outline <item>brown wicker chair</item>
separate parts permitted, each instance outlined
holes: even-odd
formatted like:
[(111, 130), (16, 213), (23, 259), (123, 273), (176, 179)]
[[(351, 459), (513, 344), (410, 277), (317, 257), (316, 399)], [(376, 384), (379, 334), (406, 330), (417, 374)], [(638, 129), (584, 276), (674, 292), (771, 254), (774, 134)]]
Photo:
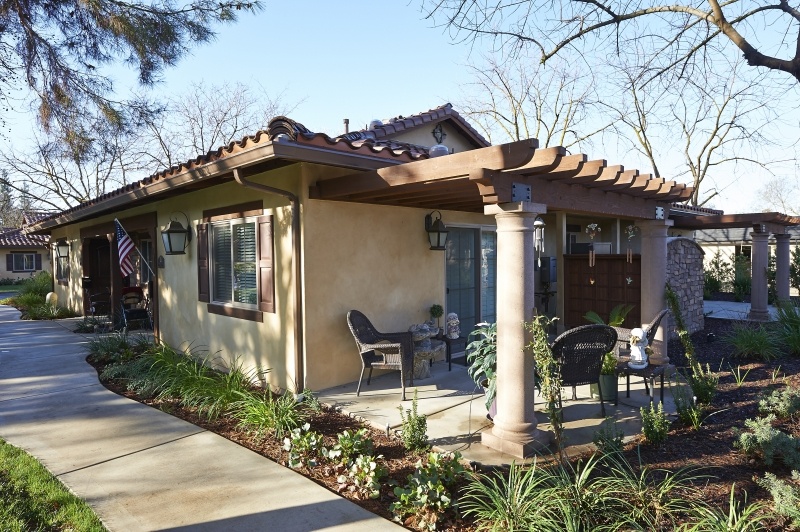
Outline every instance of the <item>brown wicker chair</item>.
[(373, 368), (395, 370), (400, 370), (401, 375), (402, 401), (406, 400), (405, 388), (406, 376), (410, 377), (411, 384), (413, 387), (413, 342), (411, 332), (389, 333), (378, 332), (364, 314), (356, 310), (350, 310), (347, 315), (347, 321), (356, 343), (361, 357), (362, 369), (357, 389), (357, 396), (360, 395), (361, 384), (365, 369), (369, 368), (367, 385), (369, 386)]
[[(552, 345), (553, 356), (560, 363), (562, 386), (571, 386), (573, 391), (572, 400), (576, 399), (576, 386), (596, 383), (600, 388), (600, 370), (605, 353), (612, 351), (617, 340), (617, 334), (613, 327), (596, 324), (576, 327), (565, 332), (556, 338)], [(601, 413), (605, 418), (605, 409), (602, 397), (602, 389), (600, 389)], [(561, 400), (559, 396), (559, 408)]]

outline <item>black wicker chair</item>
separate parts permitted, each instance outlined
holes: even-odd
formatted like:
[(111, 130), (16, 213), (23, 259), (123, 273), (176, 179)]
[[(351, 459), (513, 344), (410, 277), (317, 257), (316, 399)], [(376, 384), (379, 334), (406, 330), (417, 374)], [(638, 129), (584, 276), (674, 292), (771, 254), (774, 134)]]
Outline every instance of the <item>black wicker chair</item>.
[[(655, 335), (664, 316), (668, 313), (668, 309), (661, 310), (650, 323), (646, 325), (647, 330), (646, 335), (648, 341), (648, 345), (652, 345)], [(617, 348), (625, 348), (629, 343), (631, 335), (631, 329), (617, 327), (613, 327), (617, 333)]]
[(350, 310), (347, 315), (347, 321), (356, 343), (361, 357), (362, 369), (357, 389), (357, 395), (359, 395), (365, 368), (369, 368), (367, 385), (369, 386), (373, 368), (395, 370), (400, 370), (401, 376), (402, 400), (406, 401), (405, 386), (407, 375), (413, 387), (413, 342), (411, 332), (389, 333), (382, 333), (377, 331), (365, 315), (357, 310)]
[[(562, 386), (572, 386), (572, 400), (576, 399), (576, 387), (580, 385), (595, 384), (600, 388), (600, 370), (605, 353), (613, 351), (617, 338), (617, 334), (614, 328), (606, 325), (587, 325), (571, 329), (558, 336), (552, 345), (553, 356), (560, 363)], [(602, 397), (602, 388), (600, 390), (601, 412), (605, 418), (605, 409)], [(561, 400), (559, 396), (559, 409)]]

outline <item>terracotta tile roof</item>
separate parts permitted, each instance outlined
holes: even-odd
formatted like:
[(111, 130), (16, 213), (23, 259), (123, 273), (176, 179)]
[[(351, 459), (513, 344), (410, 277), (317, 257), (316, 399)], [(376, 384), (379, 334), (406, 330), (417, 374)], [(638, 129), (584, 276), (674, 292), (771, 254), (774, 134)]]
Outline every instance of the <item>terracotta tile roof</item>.
[(23, 225), (27, 225), (32, 224), (44, 219), (48, 218), (53, 215), (58, 213), (55, 211), (28, 211), (23, 213)]
[(359, 138), (379, 140), (408, 130), (417, 128), (427, 124), (434, 124), (448, 119), (452, 119), (465, 136), (471, 140), (476, 147), (486, 147), (492, 145), (473, 126), (455, 111), (449, 102), (443, 105), (425, 112), (406, 117), (401, 115), (387, 120), (381, 125), (377, 125), (372, 128), (357, 131), (347, 134)]
[(33, 235), (23, 234), (22, 229), (14, 228), (4, 228), (0, 233), (0, 248), (23, 248), (46, 247), (49, 242), (49, 235)]

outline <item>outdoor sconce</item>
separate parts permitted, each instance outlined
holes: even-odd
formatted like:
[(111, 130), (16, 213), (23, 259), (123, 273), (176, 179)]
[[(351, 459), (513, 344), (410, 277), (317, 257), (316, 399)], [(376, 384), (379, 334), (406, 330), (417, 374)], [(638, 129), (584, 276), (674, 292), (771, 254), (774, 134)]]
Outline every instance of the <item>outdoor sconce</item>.
[[(427, 231), (431, 250), (446, 250), (445, 246), (447, 237), (448, 230), (441, 219), (441, 213), (438, 211), (434, 211), (425, 216), (425, 230)], [(438, 213), (438, 217), (434, 221), (433, 217), (434, 213)]]
[(537, 217), (534, 222), (534, 246), (537, 253), (537, 267), (541, 267), (541, 256), (543, 251), (544, 241), (544, 233), (545, 223), (541, 217)]
[(58, 258), (68, 258), (69, 254), (70, 246), (67, 241), (62, 239), (56, 242), (56, 250)]
[(182, 213), (186, 219), (187, 225), (186, 229), (179, 221), (175, 219), (174, 214), (170, 216), (171, 221), (165, 229), (162, 229), (162, 238), (166, 255), (182, 255), (186, 253), (185, 250), (191, 240), (191, 226), (186, 215)]

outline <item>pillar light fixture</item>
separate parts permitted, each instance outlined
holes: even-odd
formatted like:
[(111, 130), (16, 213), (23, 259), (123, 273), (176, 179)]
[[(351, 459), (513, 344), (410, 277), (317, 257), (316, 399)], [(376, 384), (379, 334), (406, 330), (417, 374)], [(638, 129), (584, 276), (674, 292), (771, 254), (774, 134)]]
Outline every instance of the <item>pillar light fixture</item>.
[[(438, 211), (433, 211), (425, 216), (425, 230), (427, 231), (431, 250), (446, 250), (445, 246), (447, 237), (448, 230), (441, 219), (441, 213)], [(435, 220), (433, 217), (435, 212), (439, 215)]]
[(543, 252), (544, 244), (544, 229), (546, 224), (542, 218), (537, 217), (534, 222), (534, 247), (537, 254), (537, 259), (536, 268), (541, 268), (541, 257)]
[(69, 254), (70, 246), (68, 242), (64, 239), (62, 239), (56, 242), (56, 250), (58, 258), (68, 258)]
[(186, 248), (191, 240), (191, 226), (185, 213), (180, 212), (185, 217), (187, 224), (186, 228), (177, 220), (175, 219), (176, 213), (170, 214), (170, 223), (161, 232), (162, 239), (166, 255), (182, 255), (186, 253)]

